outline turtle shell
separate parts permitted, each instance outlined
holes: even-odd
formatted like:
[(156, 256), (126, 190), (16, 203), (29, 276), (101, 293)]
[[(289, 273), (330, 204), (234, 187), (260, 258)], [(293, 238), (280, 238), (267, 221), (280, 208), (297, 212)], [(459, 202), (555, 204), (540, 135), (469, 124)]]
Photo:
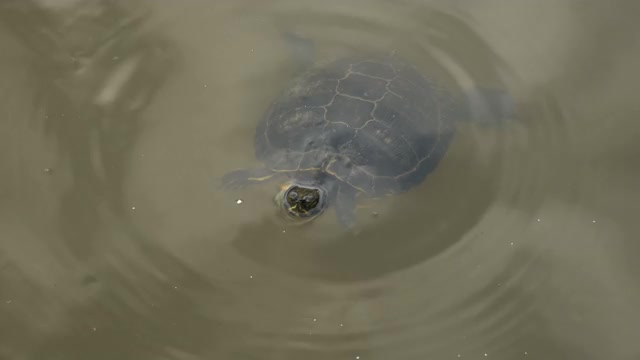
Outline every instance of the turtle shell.
[(377, 59), (345, 59), (318, 66), (295, 79), (270, 107), (258, 126), (256, 134), (256, 156), (271, 170), (288, 173), (293, 177), (311, 177), (328, 174), (371, 196), (376, 196), (404, 191), (420, 183), (436, 166), (445, 153), (454, 131), (454, 121), (451, 110), (453, 103), (451, 95), (435, 82), (427, 79), (414, 67), (395, 58)]

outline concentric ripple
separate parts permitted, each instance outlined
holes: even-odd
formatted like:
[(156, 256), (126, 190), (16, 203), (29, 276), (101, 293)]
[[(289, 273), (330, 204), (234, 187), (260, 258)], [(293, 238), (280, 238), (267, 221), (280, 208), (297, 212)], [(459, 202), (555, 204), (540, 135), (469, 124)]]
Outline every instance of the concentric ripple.
[[(359, 53), (396, 53), (460, 95), (475, 87), (509, 93), (515, 104), (515, 116), (507, 121), (478, 121), (474, 118), (458, 124), (454, 140), (441, 164), (419, 188), (395, 197), (367, 202), (357, 213), (362, 222), (357, 235), (341, 230), (330, 214), (309, 225), (294, 227), (283, 225), (267, 201), (273, 188), (269, 185), (219, 196), (222, 203), (230, 204), (233, 197), (243, 197), (243, 207), (224, 216), (233, 224), (211, 219), (220, 226), (208, 238), (216, 245), (206, 245), (207, 234), (198, 247), (211, 250), (198, 255), (182, 249), (183, 245), (167, 245), (170, 251), (180, 253), (214, 284), (231, 292), (226, 300), (215, 300), (217, 291), (199, 293), (199, 308), (211, 319), (236, 324), (237, 336), (243, 340), (237, 351), (248, 358), (334, 358), (379, 359), (471, 356), (480, 359), (485, 353), (506, 358), (522, 355), (522, 348), (548, 340), (538, 337), (530, 340), (538, 321), (531, 292), (548, 277), (541, 262), (515, 234), (528, 230), (553, 180), (542, 170), (548, 158), (566, 138), (561, 114), (553, 99), (539, 90), (527, 89), (509, 67), (459, 14), (441, 9), (390, 2), (316, 2), (280, 1), (243, 3), (229, 7), (236, 22), (253, 25), (275, 36), (291, 31), (315, 43), (316, 58), (327, 60)], [(227, 163), (252, 165), (254, 127), (268, 104), (285, 87), (294, 67), (284, 40), (274, 40), (281, 56), (261, 66), (271, 71), (271, 77), (259, 72), (238, 73), (240, 88), (254, 89), (259, 104), (228, 132), (239, 131), (233, 147), (248, 154), (231, 161), (220, 160), (217, 170), (223, 174)], [(472, 99), (474, 110), (491, 109), (491, 104), (481, 97)]]
[[(107, 45), (91, 47), (95, 52), (59, 67), (64, 76), (50, 75), (51, 64), (35, 55), (36, 79), (44, 95), (34, 95), (37, 114), (57, 141), (61, 157), (59, 169), (45, 172), (64, 190), (55, 208), (54, 233), (42, 247), (60, 269), (57, 276), (73, 296), (40, 297), (54, 281), (33, 281), (35, 306), (56, 309), (42, 316), (46, 323), (24, 325), (38, 346), (25, 351), (0, 347), (0, 356), (10, 352), (14, 358), (42, 358), (60, 349), (87, 357), (98, 350), (110, 355), (115, 347), (136, 358), (219, 359), (518, 359), (543, 346), (549, 359), (569, 351), (558, 346), (542, 309), (547, 302), (539, 290), (560, 288), (551, 275), (558, 265), (547, 256), (553, 244), (567, 240), (554, 237), (554, 230), (566, 225), (547, 216), (559, 198), (571, 204), (587, 165), (565, 150), (575, 145), (575, 108), (560, 105), (557, 94), (540, 82), (533, 85), (523, 80), (519, 66), (502, 57), (474, 17), (449, 2), (365, 0), (348, 1), (256, 1), (163, 2), (149, 18), (137, 17), (119, 32), (109, 33)], [(254, 155), (254, 136), (260, 117), (300, 68), (294, 59), (297, 50), (322, 62), (356, 54), (396, 54), (471, 103), (469, 118), (459, 123), (445, 158), (420, 186), (397, 196), (363, 201), (357, 211), (359, 220), (356, 233), (340, 228), (331, 212), (308, 224), (296, 227), (281, 220), (273, 199), (280, 184), (269, 183), (230, 192), (219, 190), (216, 181), (230, 169), (260, 166)], [(512, 117), (503, 121), (491, 118), (496, 104), (471, 89), (505, 94), (515, 108)], [(12, 255), (2, 269), (14, 269), (14, 262), (47, 264), (47, 260)], [(314, 46), (292, 51), (285, 34), (293, 34)], [(14, 291), (31, 278), (23, 276), (6, 288)], [(23, 304), (15, 314), (28, 314), (30, 306)], [(385, 96), (395, 95), (389, 86), (392, 80), (387, 80)], [(82, 334), (82, 347), (69, 341)], [(357, 98), (375, 106), (376, 99)]]

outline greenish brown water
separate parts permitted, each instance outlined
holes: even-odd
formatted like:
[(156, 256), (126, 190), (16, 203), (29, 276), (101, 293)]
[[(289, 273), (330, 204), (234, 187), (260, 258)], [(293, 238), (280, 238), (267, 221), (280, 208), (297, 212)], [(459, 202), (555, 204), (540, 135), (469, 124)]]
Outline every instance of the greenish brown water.
[[(116, 2), (67, 0), (7, 1), (0, 3), (0, 312), (0, 359), (237, 359), (241, 360), (300, 359), (575, 359), (640, 360), (640, 266), (636, 260), (640, 235), (640, 128), (638, 103), (640, 50), (637, 17), (640, 7), (630, 1), (597, 2), (413, 1), (147, 1)], [(363, 203), (355, 235), (339, 226), (331, 211), (303, 227), (283, 222), (272, 200), (279, 186), (272, 183), (235, 191), (221, 191), (217, 181), (227, 170), (258, 165), (253, 150), (254, 128), (265, 110), (295, 73), (296, 65), (284, 36), (287, 31), (313, 40), (318, 61), (359, 52), (396, 52), (424, 71), (448, 78), (453, 86), (499, 86), (509, 91), (517, 102), (517, 119), (498, 127), (461, 123), (444, 160), (420, 186), (402, 195)]]

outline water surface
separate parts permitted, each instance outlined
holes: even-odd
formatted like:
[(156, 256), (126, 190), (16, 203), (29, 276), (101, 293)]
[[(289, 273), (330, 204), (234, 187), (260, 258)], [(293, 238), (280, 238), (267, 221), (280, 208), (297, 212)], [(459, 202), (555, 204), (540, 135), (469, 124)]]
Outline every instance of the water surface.
[[(247, 1), (40, 1), (8, 1), (0, 5), (0, 219), (0, 358), (13, 359), (490, 359), (640, 359), (640, 280), (637, 262), (640, 211), (638, 93), (640, 53), (636, 6), (627, 0), (606, 3), (469, 1)], [(517, 109), (514, 120), (496, 125), (470, 121), (460, 124), (444, 160), (420, 186), (400, 196), (363, 202), (356, 233), (339, 226), (332, 211), (303, 226), (293, 226), (282, 219), (273, 202), (279, 184), (270, 183), (235, 191), (221, 191), (218, 178), (231, 169), (258, 166), (253, 147), (254, 128), (265, 110), (299, 70), (286, 33), (295, 33), (313, 43), (313, 58), (319, 61), (360, 53), (397, 54), (457, 91), (479, 86), (502, 89), (512, 95)]]

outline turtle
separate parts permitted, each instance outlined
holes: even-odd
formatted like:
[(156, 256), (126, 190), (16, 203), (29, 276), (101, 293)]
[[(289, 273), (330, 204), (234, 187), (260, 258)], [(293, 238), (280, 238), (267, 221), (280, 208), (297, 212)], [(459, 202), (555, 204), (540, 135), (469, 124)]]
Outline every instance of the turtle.
[(380, 197), (405, 192), (419, 185), (436, 167), (445, 155), (455, 132), (455, 123), (467, 107), (442, 84), (426, 76), (416, 67), (395, 54), (380, 56), (368, 55), (350, 56), (314, 65), (294, 78), (269, 107), (256, 127), (255, 138), (255, 156), (265, 166), (230, 171), (222, 177), (222, 184), (225, 189), (237, 188), (279, 178), (283, 183), (275, 198), (278, 205), (287, 217), (302, 223), (315, 219), (327, 209), (333, 206), (339, 223), (351, 229), (357, 222), (355, 212), (357, 200), (362, 197)]

